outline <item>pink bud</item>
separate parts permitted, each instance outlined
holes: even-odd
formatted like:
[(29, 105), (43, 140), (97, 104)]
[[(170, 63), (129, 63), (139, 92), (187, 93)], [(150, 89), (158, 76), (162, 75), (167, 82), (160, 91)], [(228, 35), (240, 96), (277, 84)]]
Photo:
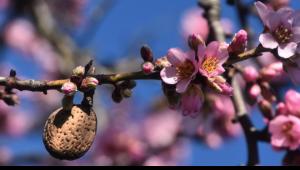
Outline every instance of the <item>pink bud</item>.
[(287, 108), (285, 104), (286, 103), (281, 102), (277, 104), (276, 109), (276, 115), (280, 115), (280, 114), (284, 115), (287, 114)]
[(254, 84), (249, 90), (249, 94), (252, 99), (257, 99), (257, 98), (261, 93), (261, 89), (259, 85), (258, 84)]
[(201, 45), (205, 45), (205, 41), (203, 39), (200, 34), (193, 34), (189, 36), (188, 39), (188, 43), (189, 47), (193, 50), (197, 50), (198, 46)]
[(276, 62), (274, 63), (273, 63), (266, 67), (261, 70), (261, 73), (262, 79), (269, 81), (267, 80), (271, 80), (276, 77), (280, 76), (284, 73), (283, 66), (282, 62)]
[(238, 54), (244, 52), (246, 49), (248, 39), (248, 35), (246, 31), (242, 29), (241, 31), (240, 29), (240, 31), (236, 33), (232, 41), (229, 46), (228, 51), (230, 53)]
[(61, 88), (62, 92), (66, 95), (70, 95), (68, 96), (75, 95), (73, 94), (77, 91), (77, 87), (76, 84), (75, 84), (71, 82), (66, 82), (66, 84), (65, 82)]
[(83, 79), (81, 86), (84, 88), (94, 88), (92, 89), (96, 88), (96, 87), (99, 83), (99, 82), (96, 78), (92, 77), (85, 77), (87, 78)]
[(248, 82), (255, 82), (259, 76), (259, 75), (256, 69), (255, 68), (251, 66), (248, 66), (244, 68), (243, 73), (243, 78)]
[(144, 64), (143, 62), (142, 69), (145, 74), (149, 74), (153, 72), (154, 71), (154, 67), (156, 67), (152, 64), (154, 63), (149, 62), (145, 62)]

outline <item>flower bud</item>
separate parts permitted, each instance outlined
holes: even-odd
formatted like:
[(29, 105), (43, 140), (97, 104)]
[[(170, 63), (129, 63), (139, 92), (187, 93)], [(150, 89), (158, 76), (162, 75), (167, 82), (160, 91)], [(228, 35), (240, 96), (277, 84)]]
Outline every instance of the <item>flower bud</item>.
[(200, 34), (192, 34), (194, 35), (190, 35), (188, 38), (188, 43), (189, 47), (193, 50), (197, 50), (199, 45), (204, 45), (205, 43), (205, 42), (201, 36)]
[(153, 72), (155, 67), (153, 64), (154, 63), (149, 62), (145, 62), (144, 64), (143, 62), (142, 69), (145, 74), (149, 74)]
[(285, 103), (281, 102), (277, 104), (276, 109), (276, 115), (283, 115), (287, 114), (288, 111), (286, 106)]
[(233, 38), (228, 48), (228, 52), (231, 53), (238, 54), (244, 52), (246, 49), (248, 39), (248, 35), (246, 31), (242, 29), (243, 30), (238, 31)]
[(83, 76), (85, 71), (85, 68), (82, 66), (78, 66), (74, 69), (73, 70), (73, 75), (78, 76)]
[(282, 62), (277, 62), (273, 63), (266, 67), (262, 69), (260, 73), (262, 78), (263, 79), (267, 81), (271, 80), (276, 77), (280, 76), (284, 73), (283, 66)]
[(61, 91), (66, 95), (70, 96), (74, 95), (77, 90), (77, 88), (76, 84), (75, 84), (71, 82), (67, 82), (63, 84), (61, 88)]
[(99, 82), (96, 78), (92, 77), (85, 77), (87, 78), (83, 79), (81, 86), (82, 87), (84, 88), (88, 88), (95, 89), (96, 87), (99, 83)]
[(145, 62), (147, 61), (152, 62), (153, 60), (153, 54), (151, 48), (146, 45), (145, 45), (141, 47), (140, 52), (141, 56)]
[(248, 66), (244, 68), (243, 73), (243, 78), (244, 78), (246, 82), (255, 82), (259, 76), (258, 72), (257, 71), (254, 67), (250, 66)]
[(111, 96), (114, 102), (119, 103), (122, 101), (123, 97), (121, 94), (120, 90), (116, 88), (112, 93), (112, 96)]
[(254, 85), (250, 87), (249, 91), (249, 95), (251, 98), (252, 99), (256, 100), (257, 98), (261, 93), (261, 89), (259, 85), (258, 84), (254, 84)]

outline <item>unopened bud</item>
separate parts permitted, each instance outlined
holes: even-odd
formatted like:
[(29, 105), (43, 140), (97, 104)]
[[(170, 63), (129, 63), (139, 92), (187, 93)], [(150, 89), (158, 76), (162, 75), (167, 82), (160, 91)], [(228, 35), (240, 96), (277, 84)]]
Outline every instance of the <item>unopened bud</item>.
[(75, 84), (71, 82), (67, 82), (62, 85), (61, 90), (65, 95), (70, 96), (74, 95), (77, 90), (77, 88), (76, 84)]
[(267, 100), (271, 102), (275, 102), (277, 99), (275, 95), (273, 94), (270, 84), (267, 82), (261, 82), (260, 85), (261, 89), (261, 93), (263, 97)]
[(249, 96), (252, 98), (250, 99), (256, 100), (261, 93), (261, 89), (259, 85), (257, 84), (255, 84), (251, 86), (249, 90)]
[(85, 71), (85, 68), (82, 66), (78, 66), (74, 69), (73, 70), (73, 75), (78, 76), (83, 76)]
[(126, 98), (131, 97), (132, 93), (133, 92), (129, 89), (123, 89), (122, 92), (122, 96)]
[(119, 103), (121, 102), (123, 98), (120, 92), (120, 90), (116, 89), (112, 92), (112, 96), (111, 96), (114, 102)]
[(141, 47), (140, 52), (141, 56), (145, 62), (146, 61), (152, 62), (153, 60), (153, 55), (152, 51), (150, 47), (146, 45), (145, 45)]
[(254, 67), (250, 66), (248, 66), (244, 68), (243, 73), (243, 79), (244, 77), (245, 81), (250, 82), (255, 82), (259, 76), (258, 72), (257, 71)]
[(238, 54), (244, 52), (246, 50), (248, 38), (248, 35), (246, 31), (242, 29), (243, 30), (238, 31), (233, 38), (228, 48), (228, 52), (231, 53)]
[(87, 78), (83, 79), (81, 86), (81, 87), (86, 88), (88, 88), (95, 89), (99, 83), (99, 82), (96, 78), (92, 77), (85, 77)]
[(272, 110), (272, 106), (270, 102), (266, 100), (262, 100), (258, 102), (258, 105), (260, 110), (262, 114), (267, 120), (271, 120), (273, 117)]
[(262, 69), (260, 73), (262, 78), (263, 79), (267, 81), (269, 81), (275, 78), (276, 77), (281, 76), (284, 72), (283, 66), (282, 62), (276, 62), (274, 63), (273, 63), (266, 67)]
[(188, 43), (189, 47), (193, 50), (197, 50), (199, 45), (204, 45), (205, 43), (205, 42), (201, 36), (200, 34), (192, 34), (194, 35), (190, 35), (188, 38)]
[(276, 109), (276, 115), (283, 115), (287, 114), (288, 111), (286, 106), (285, 103), (281, 102), (277, 104)]
[(153, 63), (149, 62), (145, 62), (144, 64), (143, 62), (142, 69), (145, 74), (148, 74), (153, 73), (155, 66), (154, 67)]

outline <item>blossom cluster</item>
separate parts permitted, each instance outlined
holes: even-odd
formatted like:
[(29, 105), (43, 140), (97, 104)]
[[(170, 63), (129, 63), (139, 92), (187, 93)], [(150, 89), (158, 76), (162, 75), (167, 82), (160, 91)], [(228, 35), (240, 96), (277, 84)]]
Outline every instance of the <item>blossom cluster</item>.
[[(230, 44), (223, 42), (214, 41), (206, 45), (202, 37), (198, 34), (194, 34), (188, 37), (188, 43), (191, 49), (190, 51), (185, 52), (178, 48), (171, 48), (164, 59), (159, 59), (159, 63), (164, 63), (160, 75), (164, 83), (175, 86), (175, 91), (182, 97), (179, 103), (184, 115), (190, 115), (194, 118), (201, 110), (205, 96), (203, 92), (203, 88), (208, 87), (220, 94), (224, 95), (231, 96), (233, 90), (231, 86), (222, 75), (225, 71), (224, 64), (229, 58), (229, 54), (233, 53), (237, 54), (245, 51), (247, 44), (247, 32), (241, 29), (234, 37)], [(194, 83), (195, 79), (200, 79), (201, 83)]]

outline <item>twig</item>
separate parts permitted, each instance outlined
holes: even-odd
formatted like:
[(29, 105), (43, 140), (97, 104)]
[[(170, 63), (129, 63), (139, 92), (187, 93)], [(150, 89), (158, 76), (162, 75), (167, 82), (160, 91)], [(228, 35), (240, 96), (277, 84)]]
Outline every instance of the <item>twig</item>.
[(236, 79), (236, 75), (232, 78), (233, 96), (232, 98), (236, 112), (236, 117), (237, 119), (240, 123), (244, 132), (247, 143), (248, 157), (247, 165), (249, 166), (258, 165), (259, 163), (258, 143), (256, 136), (256, 130), (249, 117), (247, 113), (246, 105), (245, 105), (240, 86), (239, 85)]

